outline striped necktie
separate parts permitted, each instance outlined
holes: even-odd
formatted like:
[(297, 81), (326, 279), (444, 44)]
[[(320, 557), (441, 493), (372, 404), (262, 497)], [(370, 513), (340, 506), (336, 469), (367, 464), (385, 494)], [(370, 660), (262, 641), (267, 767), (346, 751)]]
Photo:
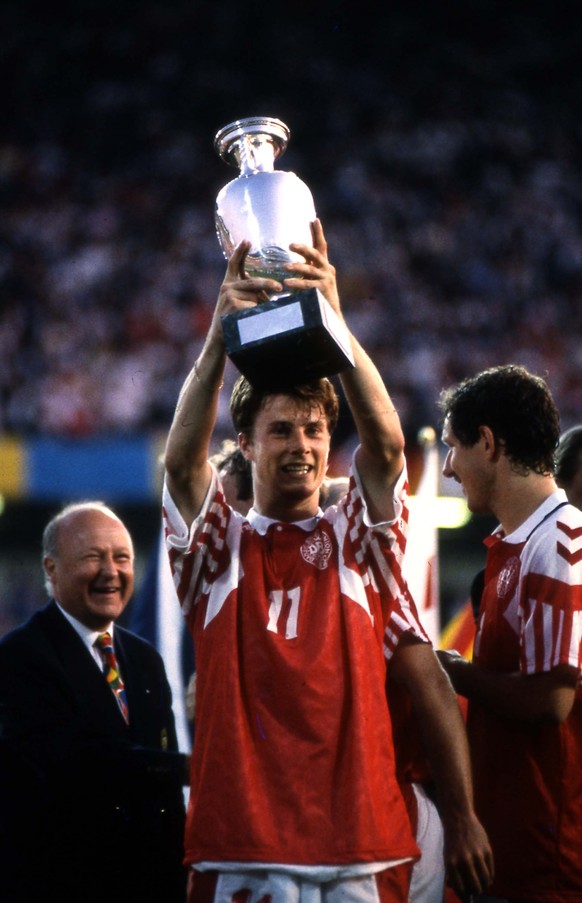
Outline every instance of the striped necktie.
[(104, 664), (104, 674), (109, 685), (114, 694), (125, 721), (129, 724), (129, 719), (127, 701), (124, 685), (119, 672), (119, 668), (116, 656), (113, 647), (112, 636), (107, 632), (100, 635), (95, 642), (103, 658)]

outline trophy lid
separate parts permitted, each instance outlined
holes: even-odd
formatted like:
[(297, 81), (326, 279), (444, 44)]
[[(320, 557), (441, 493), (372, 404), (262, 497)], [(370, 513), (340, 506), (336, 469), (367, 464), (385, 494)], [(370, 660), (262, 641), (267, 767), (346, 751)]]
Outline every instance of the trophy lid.
[(229, 123), (218, 131), (214, 140), (214, 148), (222, 159), (231, 166), (238, 166), (238, 161), (235, 152), (239, 139), (247, 135), (262, 135), (272, 139), (274, 151), (274, 159), (280, 158), (286, 149), (290, 136), (290, 129), (280, 119), (269, 117), (250, 117)]

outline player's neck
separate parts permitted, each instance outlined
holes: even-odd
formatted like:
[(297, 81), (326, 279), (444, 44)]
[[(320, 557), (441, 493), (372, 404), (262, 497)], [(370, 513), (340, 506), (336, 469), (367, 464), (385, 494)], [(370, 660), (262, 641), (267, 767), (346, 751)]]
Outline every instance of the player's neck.
[(516, 477), (508, 491), (502, 496), (495, 512), (506, 535), (509, 535), (521, 526), (557, 488), (556, 484), (552, 476), (535, 474), (530, 472), (527, 476)]
[(306, 520), (315, 516), (319, 509), (319, 495), (316, 494), (307, 498), (295, 499), (276, 497), (255, 498), (253, 506), (258, 513), (271, 519), (286, 523), (292, 523)]

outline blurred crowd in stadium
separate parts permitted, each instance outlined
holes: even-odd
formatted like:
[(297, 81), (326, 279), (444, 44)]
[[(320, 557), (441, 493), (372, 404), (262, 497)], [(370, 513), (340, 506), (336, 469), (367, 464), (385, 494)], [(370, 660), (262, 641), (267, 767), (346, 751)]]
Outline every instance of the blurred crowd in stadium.
[[(277, 168), (293, 170), (310, 185), (326, 230), (351, 326), (379, 363), (411, 437), (423, 424), (436, 422), (435, 399), (441, 387), (486, 366), (513, 360), (546, 375), (561, 409), (564, 428), (580, 420), (582, 408), (582, 129), (573, 102), (580, 88), (579, 47), (567, 30), (553, 43), (546, 23), (488, 21), (477, 42), (427, 14), (426, 30), (414, 25), (414, 10), (376, 23), (347, 13), (307, 15), (308, 3), (279, 6), (278, 30), (268, 16), (238, 4), (96, 4), (81, 2), (73, 19), (15, 3), (7, 14), (2, 63), (15, 88), (0, 144), (0, 431), (26, 436), (39, 432), (69, 437), (166, 429), (179, 387), (205, 336), (224, 264), (212, 223), (217, 190), (237, 174), (217, 158), (212, 146), (215, 131), (233, 118), (262, 114), (279, 116), (292, 128), (291, 144)], [(238, 40), (244, 25), (253, 35), (252, 51)]]

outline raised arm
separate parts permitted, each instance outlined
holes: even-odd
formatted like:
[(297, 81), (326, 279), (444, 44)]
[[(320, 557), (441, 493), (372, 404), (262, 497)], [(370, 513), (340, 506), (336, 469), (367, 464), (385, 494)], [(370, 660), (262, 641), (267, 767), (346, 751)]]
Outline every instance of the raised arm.
[[(351, 338), (355, 367), (345, 371), (339, 376), (354, 420), (360, 441), (357, 463), (371, 518), (378, 522), (392, 518), (393, 511), (391, 491), (403, 469), (404, 463), (404, 438), (398, 414), (375, 365), (352, 334)], [(284, 279), (286, 286), (298, 289), (307, 285), (317, 287), (338, 315), (343, 319), (336, 282), (335, 269), (328, 260), (327, 244), (320, 221), (316, 220), (312, 225), (314, 248), (296, 244), (290, 247), (305, 257), (306, 263), (288, 264), (286, 269), (304, 278)]]
[(261, 278), (248, 278), (244, 272), (244, 262), (250, 246), (249, 242), (240, 242), (229, 260), (225, 277), (220, 289), (210, 329), (201, 353), (188, 376), (181, 390), (166, 445), (165, 456), (166, 477), (168, 488), (186, 523), (190, 525), (200, 510), (210, 483), (210, 466), (208, 462), (210, 443), (216, 420), (219, 392), (222, 382), (226, 358), (221, 320), (221, 316), (252, 306), (265, 297), (264, 292), (280, 291), (281, 285), (274, 280)]

